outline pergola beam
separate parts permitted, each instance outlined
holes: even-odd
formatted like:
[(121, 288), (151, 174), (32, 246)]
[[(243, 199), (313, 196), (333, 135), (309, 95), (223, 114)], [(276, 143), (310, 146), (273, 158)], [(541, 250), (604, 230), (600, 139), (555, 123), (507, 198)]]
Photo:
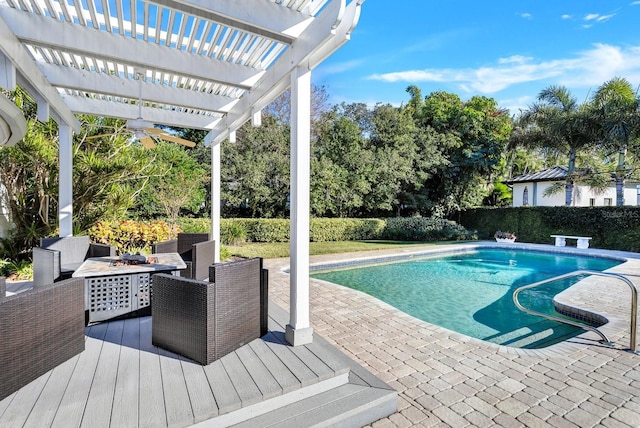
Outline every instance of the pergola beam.
[(238, 99), (185, 88), (141, 82), (131, 79), (122, 79), (116, 76), (103, 73), (97, 73), (51, 64), (44, 64), (40, 67), (47, 78), (54, 86), (91, 93), (102, 94), (107, 94), (111, 96), (132, 99), (136, 98), (142, 84), (142, 96), (144, 101), (176, 106), (187, 106), (192, 109), (221, 113), (229, 112)]
[(291, 48), (286, 51), (261, 79), (256, 88), (245, 95), (207, 136), (205, 143), (218, 144), (228, 136), (229, 130), (237, 129), (251, 117), (253, 111), (264, 108), (273, 98), (286, 90), (290, 84), (289, 77), (291, 73), (299, 64), (306, 63), (310, 70), (314, 68), (323, 60), (348, 40), (359, 18), (361, 5), (364, 0), (352, 1), (347, 8), (344, 0), (334, 1), (327, 6), (301, 36)]
[(0, 16), (0, 49), (6, 58), (10, 60), (15, 67), (17, 73), (16, 78), (17, 83), (22, 85), (33, 95), (39, 95), (55, 113), (55, 117), (60, 121), (69, 125), (72, 129), (76, 131), (80, 129), (80, 123), (73, 113), (64, 103), (60, 97), (57, 90), (46, 80), (18, 39), (13, 33), (11, 28), (4, 19)]
[[(212, 114), (208, 115), (202, 114), (198, 115), (173, 109), (166, 110), (154, 108), (142, 107), (142, 116), (146, 122), (182, 128), (186, 128), (206, 130), (212, 129), (220, 120), (222, 116)], [(73, 96), (61, 94), (62, 98), (72, 110), (78, 113), (120, 118), (125, 119), (136, 119), (139, 114), (139, 110), (138, 105), (126, 104), (93, 98), (81, 98), (77, 96)]]
[(235, 0), (231, 2), (227, 0), (156, 0), (156, 3), (173, 9), (203, 17), (210, 20), (242, 30), (289, 45), (293, 43), (298, 34), (308, 25), (312, 18), (309, 14), (297, 12), (268, 1), (260, 0)]
[[(125, 37), (106, 32), (96, 32), (80, 26), (40, 16), (33, 16), (8, 8), (0, 8), (0, 15), (8, 24), (9, 33), (13, 32), (22, 43), (58, 50), (71, 54), (99, 59), (103, 61), (127, 65), (145, 70), (149, 69), (206, 81), (211, 81), (243, 89), (249, 89), (264, 72), (250, 67), (200, 55), (198, 56), (176, 49), (169, 49), (165, 46)], [(103, 70), (103, 72), (119, 72), (116, 70)], [(92, 31), (89, 38), (87, 31)], [(35, 27), (39, 31), (32, 31)]]

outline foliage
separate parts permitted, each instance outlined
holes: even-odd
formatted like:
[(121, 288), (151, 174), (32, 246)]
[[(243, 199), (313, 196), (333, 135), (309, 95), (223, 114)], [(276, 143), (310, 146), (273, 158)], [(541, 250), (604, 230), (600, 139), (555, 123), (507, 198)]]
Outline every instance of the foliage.
[(478, 208), (466, 210), (460, 214), (460, 224), (469, 230), (476, 230), (480, 239), (491, 239), (495, 230), (502, 228), (513, 231), (518, 237), (518, 241), (535, 243), (554, 244), (550, 234), (557, 234), (592, 237), (591, 246), (606, 249), (640, 252), (640, 231), (637, 226), (640, 221), (640, 207), (630, 206), (612, 207), (521, 207), (499, 208)]
[(0, 259), (0, 275), (13, 280), (28, 280), (32, 279), (33, 275), (33, 267), (31, 261), (27, 260), (14, 261), (9, 259)]
[(386, 218), (386, 224), (381, 236), (382, 239), (422, 241), (469, 240), (476, 239), (475, 235), (453, 221), (439, 218), (409, 217)]
[[(409, 248), (418, 246), (422, 247), (433, 244), (417, 241), (394, 241), (372, 240), (364, 241), (346, 241), (310, 242), (310, 255), (344, 253), (360, 251), (368, 251), (388, 249), (396, 249)], [(248, 243), (236, 246), (231, 246), (229, 249), (232, 254), (236, 256), (249, 258), (256, 257), (271, 258), (290, 257), (290, 248), (289, 243), (282, 242), (280, 243)]]
[[(28, 128), (25, 138), (12, 147), (5, 147), (0, 150), (0, 178), (6, 189), (6, 202), (14, 228), (8, 238), (2, 240), (3, 253), (15, 260), (27, 257), (31, 248), (37, 244), (39, 237), (57, 235), (58, 217), (58, 185), (59, 171), (58, 126), (53, 120), (43, 123), (35, 119), (35, 103), (18, 89), (11, 97), (21, 107), (28, 120)], [(131, 205), (144, 185), (147, 177), (153, 173), (153, 160), (138, 147), (131, 146), (126, 139), (119, 137), (97, 137), (107, 126), (110, 132), (112, 122), (90, 116), (80, 116), (81, 121), (86, 125), (74, 136), (72, 149), (73, 157), (73, 189), (74, 231), (79, 234), (102, 219), (122, 216)]]
[[(321, 242), (350, 241), (383, 239), (428, 241), (447, 240), (474, 239), (474, 236), (452, 221), (442, 219), (417, 217), (409, 218), (399, 218), (393, 217), (384, 219), (326, 218), (312, 218), (310, 224), (310, 242)], [(221, 238), (223, 243), (230, 245), (238, 245), (243, 241), (239, 240), (234, 244), (233, 239), (239, 235), (246, 242), (289, 242), (290, 224), (288, 219), (251, 219), (235, 218), (235, 219), (221, 219)]]
[(137, 205), (132, 209), (137, 217), (146, 219), (161, 217), (166, 217), (174, 224), (181, 212), (189, 214), (199, 213), (204, 206), (205, 201), (208, 170), (198, 162), (196, 158), (190, 154), (191, 149), (167, 142), (159, 142), (153, 150), (156, 174), (150, 177), (148, 184), (140, 194), (137, 200)]
[(240, 214), (253, 217), (284, 217), (288, 212), (289, 179), (289, 126), (276, 122), (274, 118), (268, 116), (263, 119), (261, 127), (255, 128), (246, 123), (237, 133), (238, 143), (223, 142), (222, 151), (222, 162), (225, 167), (222, 172), (222, 198), (225, 202), (223, 209), (225, 215), (235, 215)]
[(93, 242), (107, 244), (115, 246), (119, 254), (126, 252), (134, 253), (138, 251), (149, 253), (151, 244), (170, 239), (173, 228), (167, 223), (163, 221), (141, 222), (129, 220), (102, 221), (89, 229), (88, 234)]

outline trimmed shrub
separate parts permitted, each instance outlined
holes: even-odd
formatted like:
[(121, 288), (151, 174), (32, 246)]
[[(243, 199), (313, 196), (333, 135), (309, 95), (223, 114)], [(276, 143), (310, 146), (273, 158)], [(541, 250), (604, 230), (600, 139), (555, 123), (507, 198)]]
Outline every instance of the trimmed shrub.
[(589, 236), (593, 238), (590, 242), (590, 246), (598, 248), (640, 252), (640, 207), (631, 206), (611, 207), (561, 207), (518, 207), (496, 208), (479, 208), (467, 210), (459, 213), (459, 222), (470, 230), (475, 229), (480, 239), (491, 239), (496, 230), (509, 230), (517, 235), (518, 241), (536, 243), (553, 244), (555, 240), (549, 236), (555, 234), (582, 236)]
[(385, 226), (385, 220), (377, 219), (350, 219), (338, 218), (334, 219), (324, 218), (313, 218), (310, 222), (310, 241), (315, 242), (342, 241), (369, 240), (379, 238)]
[(93, 242), (108, 244), (116, 247), (119, 254), (126, 252), (132, 252), (141, 251), (148, 252), (152, 243), (168, 240), (171, 234), (172, 230), (171, 226), (164, 221), (142, 222), (127, 220), (121, 220), (119, 221), (104, 221), (97, 224), (88, 230), (88, 234)]
[(468, 232), (465, 228), (453, 221), (439, 218), (411, 217), (386, 218), (386, 225), (381, 235), (382, 239), (414, 241), (433, 241), (456, 240), (468, 240), (477, 239), (477, 236), (473, 233)]

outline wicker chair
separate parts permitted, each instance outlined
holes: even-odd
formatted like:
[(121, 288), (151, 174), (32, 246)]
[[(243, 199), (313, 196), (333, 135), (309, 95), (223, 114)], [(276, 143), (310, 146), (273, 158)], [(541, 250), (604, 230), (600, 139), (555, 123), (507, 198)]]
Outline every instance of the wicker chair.
[[(21, 292), (10, 296), (0, 295), (0, 401), (6, 397), (70, 358), (82, 352), (85, 346), (84, 328), (85, 324), (84, 297), (84, 282), (82, 278), (73, 278)], [(2, 278), (2, 287), (4, 290), (4, 278)]]
[(201, 280), (208, 280), (209, 268), (215, 261), (215, 241), (209, 240), (209, 234), (205, 233), (178, 233), (177, 239), (159, 242), (152, 245), (152, 253), (162, 253), (175, 252), (179, 253), (187, 266), (185, 270), (181, 271), (180, 275), (186, 278), (191, 278)]
[(152, 341), (155, 345), (185, 356), (202, 364), (207, 365), (268, 332), (266, 322), (268, 314), (267, 293), (267, 272), (262, 267), (262, 259), (256, 258), (234, 262), (216, 264), (210, 267), (210, 277), (215, 281), (207, 282), (183, 278), (165, 274), (154, 274), (152, 304)]
[(95, 243), (91, 243), (88, 236), (71, 236), (73, 237), (53, 238), (41, 238), (40, 243), (40, 247), (33, 248), (33, 270), (34, 286), (40, 286), (52, 283), (59, 280), (70, 278), (73, 273), (87, 258), (96, 257), (115, 256), (115, 247), (108, 245)]

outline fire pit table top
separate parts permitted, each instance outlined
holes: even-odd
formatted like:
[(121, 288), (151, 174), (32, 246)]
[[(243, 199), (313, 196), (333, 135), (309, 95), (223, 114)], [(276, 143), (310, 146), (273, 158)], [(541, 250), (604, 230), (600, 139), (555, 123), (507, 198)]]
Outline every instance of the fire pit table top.
[(159, 253), (145, 256), (150, 263), (140, 263), (134, 264), (122, 263), (121, 257), (103, 257), (89, 258), (73, 273), (72, 277), (91, 277), (151, 272), (160, 271), (169, 271), (185, 269), (186, 265), (178, 253)]

